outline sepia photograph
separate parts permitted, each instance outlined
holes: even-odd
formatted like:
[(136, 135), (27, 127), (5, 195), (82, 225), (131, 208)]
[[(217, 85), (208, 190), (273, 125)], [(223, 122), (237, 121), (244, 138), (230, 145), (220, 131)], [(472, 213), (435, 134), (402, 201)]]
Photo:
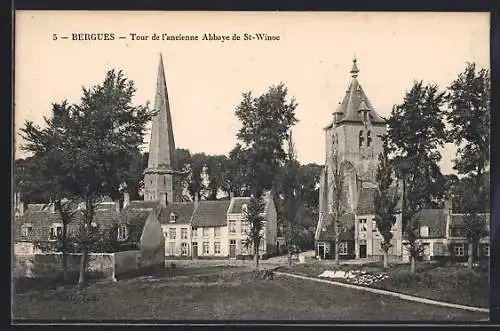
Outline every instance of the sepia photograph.
[(282, 322), (432, 323), (485, 322), (490, 320), (490, 14), (485, 12), (335, 12), (39, 11), (17, 10), (14, 14), (14, 64), (13, 177), (11, 230), (12, 288), (11, 316), (14, 324), (132, 323)]

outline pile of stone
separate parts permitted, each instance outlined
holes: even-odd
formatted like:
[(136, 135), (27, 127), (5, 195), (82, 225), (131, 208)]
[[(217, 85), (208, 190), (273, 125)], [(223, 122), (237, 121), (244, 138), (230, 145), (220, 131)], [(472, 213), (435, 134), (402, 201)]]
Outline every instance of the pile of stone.
[(326, 278), (341, 279), (353, 284), (359, 285), (363, 285), (367, 286), (385, 279), (389, 277), (389, 275), (381, 272), (377, 273), (369, 273), (365, 271), (354, 270), (346, 271), (340, 271), (325, 271), (318, 277)]

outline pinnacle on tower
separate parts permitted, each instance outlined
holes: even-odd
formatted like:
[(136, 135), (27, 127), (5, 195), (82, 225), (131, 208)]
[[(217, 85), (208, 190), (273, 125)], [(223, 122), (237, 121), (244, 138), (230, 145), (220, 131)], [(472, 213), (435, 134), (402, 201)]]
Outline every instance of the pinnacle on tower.
[(352, 68), (350, 72), (352, 77), (355, 78), (358, 76), (359, 70), (357, 66), (357, 60), (355, 56), (353, 59), (353, 63)]

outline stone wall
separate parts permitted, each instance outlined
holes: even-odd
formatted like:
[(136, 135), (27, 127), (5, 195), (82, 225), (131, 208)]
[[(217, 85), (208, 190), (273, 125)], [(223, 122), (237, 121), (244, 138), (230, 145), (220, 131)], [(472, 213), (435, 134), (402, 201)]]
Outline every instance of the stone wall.
[[(147, 250), (143, 251), (135, 250), (133, 251), (125, 251), (113, 253), (93, 253), (89, 254), (88, 273), (97, 278), (107, 279), (115, 281), (116, 277), (133, 273), (138, 275), (142, 273), (147, 273), (150, 267), (155, 266), (164, 266), (165, 257), (163, 250)], [(40, 253), (36, 254), (14, 254), (14, 277), (43, 278), (53, 277), (62, 273), (62, 253)], [(68, 254), (68, 271), (71, 273), (79, 273), (81, 254)]]
[(31, 242), (18, 242), (14, 243), (14, 254), (34, 254), (43, 252), (41, 250), (36, 248), (34, 244)]
[[(37, 254), (15, 254), (14, 263), (14, 277), (42, 278), (53, 277), (62, 272), (62, 253), (41, 253)], [(109, 279), (114, 280), (114, 273), (115, 267), (113, 254), (107, 253), (100, 254), (94, 253), (89, 255), (88, 271), (100, 278)], [(68, 271), (71, 273), (79, 272), (81, 254), (68, 254)]]
[(113, 253), (114, 257), (115, 277), (133, 270), (137, 269), (137, 258), (139, 254), (139, 251), (136, 250), (132, 251), (126, 251)]

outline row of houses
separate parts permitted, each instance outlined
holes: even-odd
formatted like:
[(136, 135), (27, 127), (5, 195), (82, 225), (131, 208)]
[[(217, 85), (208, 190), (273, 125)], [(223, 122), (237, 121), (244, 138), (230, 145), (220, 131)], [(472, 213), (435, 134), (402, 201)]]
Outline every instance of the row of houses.
[[(447, 201), (442, 209), (423, 209), (416, 215), (419, 225), (418, 231), (421, 245), (423, 245), (422, 260), (438, 260), (443, 259), (466, 260), (470, 253), (467, 239), (465, 236), (463, 227), (465, 214), (453, 213), (451, 201)], [(377, 228), (375, 218), (374, 198), (375, 188), (362, 188), (356, 211), (344, 214), (341, 219), (341, 227), (339, 253), (340, 259), (357, 259), (379, 257), (383, 255), (381, 244), (383, 239)], [(391, 230), (392, 234), (391, 246), (388, 253), (391, 258), (403, 261), (409, 261), (408, 249), (405, 249), (406, 237), (403, 231), (401, 214), (397, 214), (395, 223)], [(316, 255), (322, 259), (334, 258), (333, 240), (328, 234), (328, 228), (332, 219), (323, 214), (325, 221), (319, 222), (316, 231)], [(489, 234), (481, 239), (473, 254), (480, 258), (488, 258), (490, 253)], [(485, 230), (489, 233), (490, 226), (490, 214), (482, 213), (477, 216), (485, 223)]]
[[(116, 240), (123, 244), (138, 242), (144, 230), (147, 218), (151, 218), (160, 224), (164, 238), (166, 259), (242, 259), (253, 255), (252, 248), (247, 244), (249, 225), (245, 220), (246, 207), (250, 201), (250, 197), (234, 197), (228, 200), (161, 203), (161, 201), (130, 201), (126, 193), (122, 204), (108, 200), (101, 201), (96, 207), (93, 227), (101, 229), (116, 229)], [(34, 244), (56, 242), (62, 233), (62, 221), (53, 204), (28, 204), (25, 209), (22, 203), (17, 203), (14, 231), (15, 243)], [(265, 220), (262, 233), (262, 240), (259, 249), (259, 255), (275, 253), (277, 248), (277, 215), (275, 205), (269, 192), (264, 198), (265, 206), (261, 215)], [(75, 206), (77, 219), (68, 225), (69, 234), (76, 233), (80, 224), (79, 218), (83, 216), (82, 206)]]

